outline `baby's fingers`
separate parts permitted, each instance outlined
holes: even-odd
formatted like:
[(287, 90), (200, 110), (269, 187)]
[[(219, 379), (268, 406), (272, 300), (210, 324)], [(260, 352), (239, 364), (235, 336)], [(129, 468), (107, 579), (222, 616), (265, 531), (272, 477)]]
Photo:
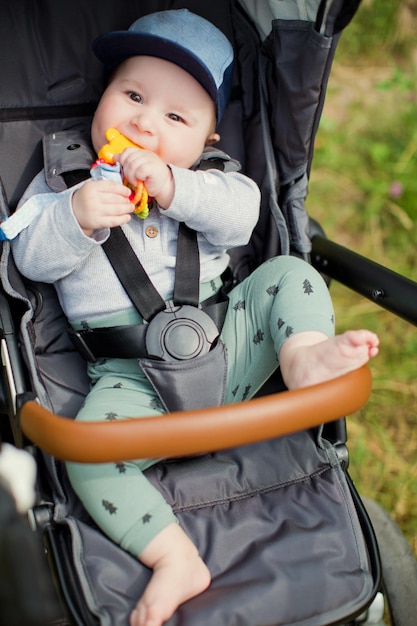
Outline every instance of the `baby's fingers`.
[(121, 184), (109, 181), (100, 180), (87, 183), (82, 187), (74, 192), (72, 199), (72, 206), (74, 214), (81, 228), (89, 235), (96, 229), (105, 228), (109, 228), (126, 223), (130, 220), (134, 207), (130, 201), (130, 191)]
[(86, 184), (85, 187), (89, 187), (92, 193), (97, 193), (101, 195), (116, 196), (124, 197), (128, 199), (130, 196), (130, 190), (126, 188), (124, 184), (112, 181), (106, 180), (98, 180), (96, 181), (92, 181)]

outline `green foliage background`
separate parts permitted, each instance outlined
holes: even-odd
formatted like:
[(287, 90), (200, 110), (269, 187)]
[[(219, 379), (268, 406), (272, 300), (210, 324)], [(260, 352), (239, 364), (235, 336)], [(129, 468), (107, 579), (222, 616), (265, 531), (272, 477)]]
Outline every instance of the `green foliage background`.
[[(326, 102), (316, 142), (307, 208), (311, 216), (319, 221), (329, 238), (417, 282), (416, 246), (417, 242), (417, 43), (417, 0), (363, 0), (356, 16), (341, 37), (329, 83)], [(361, 494), (373, 497), (389, 511), (403, 530), (413, 550), (417, 553), (417, 386), (415, 380), (417, 361), (417, 329), (334, 282), (330, 288), (336, 309), (338, 333), (348, 328), (367, 327), (377, 332), (381, 340), (381, 353), (371, 364), (374, 383), (371, 399), (363, 410), (348, 418), (349, 447), (351, 459), (350, 472)]]

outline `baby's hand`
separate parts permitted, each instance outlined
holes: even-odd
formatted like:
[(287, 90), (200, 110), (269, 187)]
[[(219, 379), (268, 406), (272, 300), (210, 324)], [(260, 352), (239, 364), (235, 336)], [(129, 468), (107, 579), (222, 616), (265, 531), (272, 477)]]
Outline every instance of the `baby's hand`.
[(75, 191), (72, 197), (72, 204), (73, 212), (80, 226), (86, 235), (90, 237), (95, 230), (103, 228), (110, 228), (124, 224), (130, 221), (132, 213), (135, 207), (129, 200), (131, 192), (127, 187), (116, 182), (105, 180), (96, 180), (87, 182), (81, 187)]
[(168, 208), (172, 201), (174, 193), (174, 181), (171, 170), (156, 154), (148, 150), (131, 148), (127, 148), (120, 154), (115, 156), (115, 161), (120, 163), (123, 169), (123, 175), (131, 185), (136, 186), (138, 180), (143, 182), (150, 197), (155, 198), (159, 205), (163, 208)]

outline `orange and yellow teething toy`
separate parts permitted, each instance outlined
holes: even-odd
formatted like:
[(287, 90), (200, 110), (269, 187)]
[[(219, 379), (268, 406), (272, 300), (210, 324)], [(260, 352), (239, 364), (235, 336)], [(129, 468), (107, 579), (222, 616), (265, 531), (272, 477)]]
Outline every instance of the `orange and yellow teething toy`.
[[(114, 157), (128, 147), (140, 148), (140, 146), (136, 145), (114, 128), (108, 128), (105, 133), (108, 143), (102, 146), (98, 153), (99, 159), (114, 166), (115, 162)], [(132, 190), (132, 195), (131, 200), (135, 207), (134, 213), (144, 220), (149, 215), (148, 196), (147, 191), (142, 181), (138, 181), (135, 188), (124, 179), (124, 184)]]

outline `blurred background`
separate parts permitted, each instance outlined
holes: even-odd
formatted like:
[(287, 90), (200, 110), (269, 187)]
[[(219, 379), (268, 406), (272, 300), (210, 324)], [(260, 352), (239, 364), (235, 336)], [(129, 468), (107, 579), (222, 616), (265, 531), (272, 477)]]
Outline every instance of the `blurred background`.
[[(316, 142), (307, 207), (309, 214), (320, 222), (329, 238), (417, 282), (417, 0), (363, 0), (356, 16), (341, 37), (330, 79), (325, 106)], [(371, 364), (373, 376), (373, 393), (366, 407), (348, 419), (349, 448), (351, 461), (350, 472), (361, 495), (372, 497), (392, 514), (417, 556), (417, 327), (399, 319), (333, 281), (331, 291), (335, 306), (338, 333), (349, 328), (366, 327), (378, 333), (381, 340), (381, 353)]]

